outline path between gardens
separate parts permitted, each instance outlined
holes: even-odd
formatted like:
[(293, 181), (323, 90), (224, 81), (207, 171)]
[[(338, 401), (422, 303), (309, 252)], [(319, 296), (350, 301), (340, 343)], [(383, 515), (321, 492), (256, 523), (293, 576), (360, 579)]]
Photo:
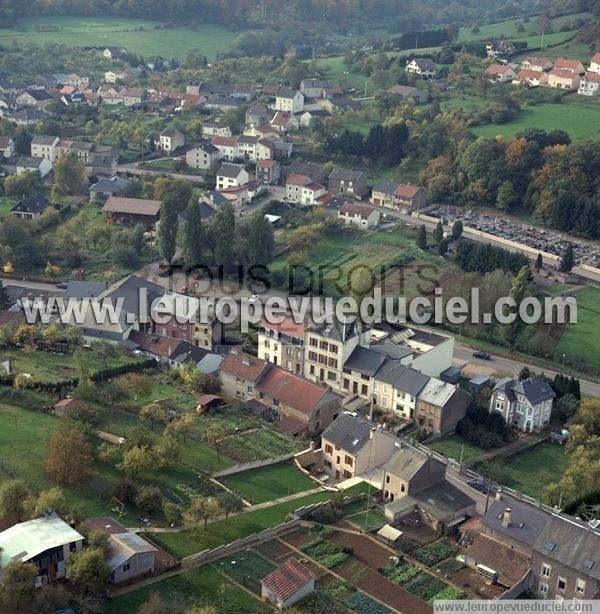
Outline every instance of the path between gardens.
[[(292, 501), (314, 494), (325, 491), (324, 487), (317, 487), (312, 489), (293, 494), (276, 499), (248, 506), (239, 512), (230, 514), (227, 518), (230, 519), (251, 512), (272, 507), (276, 505)], [(132, 532), (153, 534), (166, 533), (176, 533), (197, 527), (204, 526), (203, 522), (196, 525), (169, 527), (135, 527), (127, 529)], [(209, 520), (207, 524), (211, 524), (218, 521), (227, 519), (225, 515), (221, 515), (213, 519)]]
[(490, 460), (499, 457), (503, 458), (512, 456), (518, 453), (536, 445), (541, 442), (549, 438), (549, 433), (546, 431), (538, 433), (527, 433), (503, 447), (475, 456), (470, 460)]

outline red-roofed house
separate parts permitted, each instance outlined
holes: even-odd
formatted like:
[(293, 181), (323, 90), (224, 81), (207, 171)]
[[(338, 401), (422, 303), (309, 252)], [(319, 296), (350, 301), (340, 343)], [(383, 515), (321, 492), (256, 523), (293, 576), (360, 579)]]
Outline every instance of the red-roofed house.
[(297, 129), (299, 124), (298, 123), (298, 119), (292, 114), (288, 112), (282, 111), (277, 111), (270, 123), (271, 127), (278, 132), (282, 133)]
[(278, 161), (269, 159), (261, 159), (256, 164), (256, 180), (262, 184), (266, 185), (279, 183), (281, 176), (281, 167)]
[(590, 96), (596, 96), (600, 95), (600, 72), (597, 73), (588, 71), (580, 78), (580, 82), (578, 90), (578, 94)]
[(222, 362), (220, 368), (220, 377), (223, 396), (230, 399), (238, 399), (246, 401), (255, 398), (255, 386), (261, 376), (269, 367), (268, 363), (264, 360), (243, 352), (231, 351), (229, 355)]
[(552, 61), (548, 59), (543, 57), (533, 56), (529, 56), (524, 61), (521, 66), (523, 70), (532, 70), (541, 72), (549, 70), (553, 67)]
[(375, 208), (356, 203), (343, 203), (338, 212), (338, 220), (349, 226), (355, 226), (361, 229), (366, 230), (376, 227), (379, 223), (380, 219), (380, 212)]
[(562, 58), (556, 60), (554, 65), (554, 69), (568, 71), (574, 74), (580, 75), (585, 72), (585, 68), (581, 61)]
[(600, 74), (600, 52), (593, 54), (595, 55), (591, 58), (590, 65), (588, 71), (589, 72)]
[(219, 150), (222, 158), (231, 161), (235, 160), (238, 156), (238, 141), (239, 137), (235, 136), (228, 137), (222, 136), (215, 136), (210, 143)]
[(321, 197), (327, 194), (327, 188), (321, 184), (312, 182), (302, 186), (301, 190), (300, 205), (309, 206), (319, 204)]
[(488, 79), (494, 82), (504, 83), (512, 81), (516, 75), (515, 71), (509, 66), (501, 64), (491, 64), (484, 72), (484, 76)]
[(262, 597), (281, 609), (289, 607), (311, 594), (315, 592), (317, 579), (315, 574), (307, 567), (295, 559), (289, 558), (283, 565), (266, 576), (261, 580), (262, 592)]
[(311, 183), (311, 178), (306, 175), (295, 173), (288, 175), (286, 182), (286, 193), (285, 198), (286, 200), (297, 204), (301, 202), (303, 186), (307, 185)]
[(555, 66), (548, 74), (547, 86), (550, 87), (572, 91), (579, 89), (580, 80), (580, 76), (575, 72), (569, 69), (562, 69)]
[(547, 83), (548, 76), (546, 72), (530, 69), (523, 69), (517, 73), (516, 77), (513, 79), (513, 83), (518, 84), (528, 85), (534, 87)]
[(327, 388), (275, 366), (271, 365), (260, 378), (256, 386), (255, 398), (270, 409), (274, 417), (279, 423), (280, 429), (294, 436), (310, 436), (318, 433), (328, 426), (339, 414), (342, 398)]

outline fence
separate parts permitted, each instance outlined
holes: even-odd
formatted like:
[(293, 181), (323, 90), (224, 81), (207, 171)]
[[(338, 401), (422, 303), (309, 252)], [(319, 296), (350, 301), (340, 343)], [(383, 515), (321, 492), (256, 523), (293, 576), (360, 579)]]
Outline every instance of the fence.
[(212, 474), (212, 478), (219, 478), (253, 469), (259, 468), (290, 460), (295, 456), (295, 452), (263, 460), (240, 463), (226, 469), (221, 470)]
[(284, 522), (276, 526), (235, 541), (225, 545), (210, 549), (185, 557), (182, 561), (182, 566), (188, 569), (210, 563), (243, 549), (249, 548), (261, 542), (278, 536), (300, 525), (300, 518), (297, 517), (292, 520)]

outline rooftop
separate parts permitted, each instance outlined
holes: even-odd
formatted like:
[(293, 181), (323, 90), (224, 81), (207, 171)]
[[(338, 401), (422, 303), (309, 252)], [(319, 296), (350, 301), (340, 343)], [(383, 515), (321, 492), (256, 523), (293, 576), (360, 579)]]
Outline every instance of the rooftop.
[(152, 200), (111, 196), (107, 200), (103, 207), (103, 211), (109, 213), (119, 213), (139, 215), (155, 217), (160, 213), (161, 201), (157, 200)]
[(276, 596), (278, 600), (285, 601), (293, 595), (307, 584), (317, 579), (314, 573), (307, 567), (293, 558), (288, 558), (282, 566), (276, 569), (262, 579), (262, 584), (268, 591)]

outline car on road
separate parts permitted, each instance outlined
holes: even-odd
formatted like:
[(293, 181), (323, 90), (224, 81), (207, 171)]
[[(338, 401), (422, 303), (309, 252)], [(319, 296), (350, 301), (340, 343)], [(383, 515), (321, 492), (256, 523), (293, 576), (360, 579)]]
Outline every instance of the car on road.
[[(468, 482), (467, 480), (467, 485), (476, 490), (484, 494), (486, 494), (488, 489), (488, 485), (485, 481), (481, 480), (469, 480)], [(491, 486), (490, 488), (490, 493), (491, 491)]]
[(472, 353), (473, 357), (483, 360), (487, 360), (487, 361), (491, 360), (491, 356), (489, 352), (483, 351), (477, 351)]
[(56, 284), (56, 288), (59, 289), (65, 289), (69, 286), (68, 285), (66, 282), (63, 282)]

